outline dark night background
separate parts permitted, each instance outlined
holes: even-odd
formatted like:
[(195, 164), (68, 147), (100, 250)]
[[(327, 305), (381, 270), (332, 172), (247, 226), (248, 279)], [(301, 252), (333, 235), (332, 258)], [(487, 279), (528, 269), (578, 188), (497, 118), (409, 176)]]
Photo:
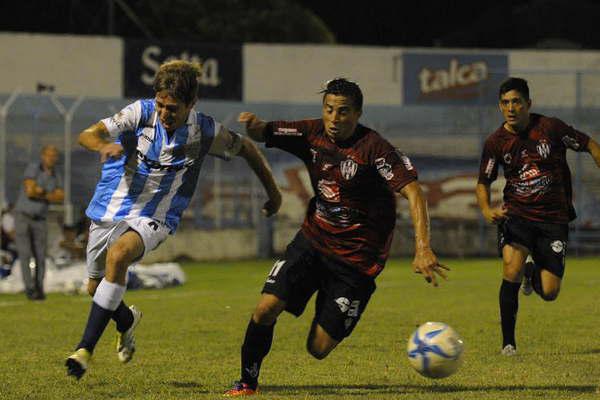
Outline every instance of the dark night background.
[[(389, 46), (510, 48), (543, 48), (600, 49), (600, 35), (594, 29), (600, 18), (600, 2), (589, 0), (540, 0), (468, 1), (432, 0), (420, 2), (376, 1), (357, 2), (317, 0), (296, 1), (292, 0), (179, 0), (161, 1), (139, 0), (70, 0), (38, 1), (5, 1), (0, 7), (0, 31), (14, 31), (106, 35), (110, 31), (116, 36), (165, 39), (184, 38), (204, 42), (333, 42), (316, 36), (305, 12), (318, 16), (335, 38), (335, 43)], [(114, 18), (108, 18), (112, 10)], [(260, 21), (253, 25), (249, 21)]]

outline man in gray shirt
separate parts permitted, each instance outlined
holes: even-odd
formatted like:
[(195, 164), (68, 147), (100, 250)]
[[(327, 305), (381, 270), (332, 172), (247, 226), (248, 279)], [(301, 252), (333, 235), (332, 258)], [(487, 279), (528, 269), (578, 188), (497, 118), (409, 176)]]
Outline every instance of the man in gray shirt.
[[(23, 186), (19, 193), (15, 209), (16, 213), (15, 219), (16, 225), (16, 245), (21, 267), (25, 291), (28, 298), (34, 300), (41, 300), (45, 298), (43, 287), (47, 238), (46, 216), (49, 203), (61, 203), (65, 197), (62, 187), (62, 178), (55, 167), (59, 158), (59, 150), (54, 146), (48, 145), (43, 147), (40, 161), (29, 164), (24, 173)], [(35, 260), (35, 272), (32, 277), (29, 263), (32, 253)]]

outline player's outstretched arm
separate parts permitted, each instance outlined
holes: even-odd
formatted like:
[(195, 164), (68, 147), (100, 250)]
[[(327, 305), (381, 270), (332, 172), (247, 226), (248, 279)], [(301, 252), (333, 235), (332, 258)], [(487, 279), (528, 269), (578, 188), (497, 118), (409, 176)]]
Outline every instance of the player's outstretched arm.
[(600, 168), (600, 146), (597, 142), (590, 138), (589, 142), (587, 147), (590, 154), (598, 167)]
[(478, 183), (476, 187), (476, 195), (478, 204), (484, 217), (488, 223), (498, 223), (506, 218), (507, 210), (503, 207), (491, 207), (490, 203), (491, 195), (490, 186), (482, 183)]
[(78, 141), (80, 145), (89, 150), (99, 152), (101, 157), (101, 162), (105, 162), (109, 158), (117, 158), (122, 156), (124, 151), (121, 145), (110, 140), (110, 136), (107, 128), (101, 121), (80, 132)]
[(434, 286), (438, 286), (436, 274), (445, 279), (447, 278), (445, 271), (449, 271), (448, 267), (439, 263), (437, 258), (430, 246), (430, 226), (426, 200), (420, 186), (416, 180), (401, 188), (400, 193), (408, 200), (412, 220), (415, 232), (415, 255), (413, 265), (415, 272), (423, 274), (426, 281), (433, 284)]
[(244, 158), (261, 182), (267, 192), (268, 200), (264, 205), (262, 211), (267, 217), (277, 213), (281, 205), (282, 199), (281, 192), (277, 186), (271, 169), (266, 159), (253, 142), (246, 137), (242, 137), (242, 146), (240, 152), (237, 154), (241, 157)]
[(266, 125), (266, 121), (259, 119), (254, 113), (248, 112), (241, 112), (238, 117), (238, 122), (245, 124), (246, 130), (249, 137), (253, 140), (257, 142), (265, 142), (264, 131)]

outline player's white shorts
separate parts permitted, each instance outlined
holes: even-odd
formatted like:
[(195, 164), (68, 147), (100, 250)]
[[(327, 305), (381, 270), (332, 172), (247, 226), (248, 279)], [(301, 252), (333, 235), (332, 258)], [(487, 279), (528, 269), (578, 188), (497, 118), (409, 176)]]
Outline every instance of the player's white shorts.
[(147, 217), (138, 217), (121, 220), (116, 222), (91, 222), (90, 231), (87, 248), (87, 263), (88, 277), (98, 279), (103, 277), (105, 273), (105, 265), (107, 250), (110, 246), (116, 240), (129, 229), (132, 229), (138, 233), (142, 239), (144, 246), (144, 255), (156, 248), (168, 237), (170, 230), (167, 226), (157, 221)]

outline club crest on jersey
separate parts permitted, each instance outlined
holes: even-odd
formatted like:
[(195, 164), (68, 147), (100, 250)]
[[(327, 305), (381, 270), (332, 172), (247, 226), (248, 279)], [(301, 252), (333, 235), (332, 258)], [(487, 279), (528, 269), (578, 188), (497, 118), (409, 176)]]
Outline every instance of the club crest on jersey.
[(512, 160), (512, 155), (509, 153), (505, 153), (503, 157), (503, 159), (505, 163), (506, 164), (510, 164)]
[(548, 143), (544, 140), (542, 140), (537, 146), (536, 145), (537, 151), (540, 156), (545, 159), (546, 158), (550, 155), (550, 147)]
[(358, 167), (358, 164), (353, 160), (348, 158), (340, 163), (340, 167), (341, 173), (344, 178), (344, 179), (348, 180), (352, 179), (355, 175), (357, 171)]

